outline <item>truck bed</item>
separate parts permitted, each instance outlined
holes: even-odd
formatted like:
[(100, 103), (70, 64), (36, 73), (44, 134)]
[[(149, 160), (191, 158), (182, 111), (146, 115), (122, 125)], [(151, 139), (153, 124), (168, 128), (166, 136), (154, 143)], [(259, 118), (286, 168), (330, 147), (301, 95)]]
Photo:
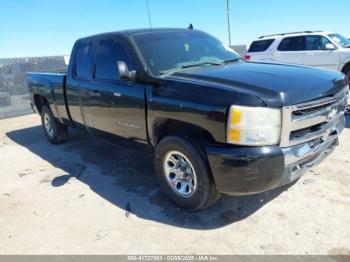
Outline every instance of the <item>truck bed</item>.
[(36, 98), (34, 94), (39, 94), (46, 98), (54, 115), (59, 121), (63, 123), (64, 119), (69, 119), (68, 114), (68, 109), (66, 106), (66, 73), (42, 72), (29, 72), (27, 75), (28, 87), (31, 98), (33, 109), (36, 102)]

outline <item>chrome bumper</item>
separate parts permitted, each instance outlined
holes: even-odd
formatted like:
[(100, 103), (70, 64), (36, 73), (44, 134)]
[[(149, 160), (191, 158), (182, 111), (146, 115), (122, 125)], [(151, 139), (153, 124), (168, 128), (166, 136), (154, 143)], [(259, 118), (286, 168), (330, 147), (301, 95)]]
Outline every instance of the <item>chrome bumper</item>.
[(345, 127), (345, 120), (344, 113), (348, 97), (348, 87), (345, 87), (343, 90), (331, 96), (297, 105), (282, 107), (282, 120), (283, 118), (280, 146), (283, 152), (285, 169), (280, 185), (287, 184), (294, 181), (307, 171), (325, 159), (335, 148), (338, 144), (338, 137)]
[(302, 144), (282, 149), (284, 156), (285, 165), (285, 169), (280, 185), (284, 185), (290, 183), (294, 181), (303, 175), (306, 171), (322, 162), (327, 156), (333, 152), (338, 144), (338, 137), (342, 131), (345, 127), (345, 117), (343, 116), (337, 120), (337, 124), (329, 128), (325, 134), (321, 138)]
[(326, 132), (319, 138), (305, 143), (290, 147), (286, 148), (282, 148), (285, 158), (285, 165), (291, 165), (311, 156), (326, 149), (330, 142), (334, 141), (338, 137), (345, 127), (345, 118), (343, 114), (341, 117), (339, 117), (336, 123), (328, 128)]
[(329, 155), (333, 152), (338, 144), (338, 138), (335, 138), (330, 141), (329, 141), (320, 149), (315, 152), (314, 152), (304, 159), (301, 160), (297, 163), (291, 164), (285, 167), (285, 170), (281, 181), (280, 182), (279, 186), (282, 186), (290, 183), (301, 177), (302, 175), (313, 167), (317, 166), (320, 163)]

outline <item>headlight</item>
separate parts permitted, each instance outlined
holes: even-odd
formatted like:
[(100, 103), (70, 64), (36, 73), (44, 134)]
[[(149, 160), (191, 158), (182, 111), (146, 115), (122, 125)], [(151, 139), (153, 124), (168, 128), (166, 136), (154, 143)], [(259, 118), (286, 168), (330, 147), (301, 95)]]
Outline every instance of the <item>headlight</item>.
[(258, 107), (230, 106), (227, 127), (227, 141), (232, 144), (252, 146), (275, 145), (280, 142), (281, 126), (281, 110), (277, 109)]

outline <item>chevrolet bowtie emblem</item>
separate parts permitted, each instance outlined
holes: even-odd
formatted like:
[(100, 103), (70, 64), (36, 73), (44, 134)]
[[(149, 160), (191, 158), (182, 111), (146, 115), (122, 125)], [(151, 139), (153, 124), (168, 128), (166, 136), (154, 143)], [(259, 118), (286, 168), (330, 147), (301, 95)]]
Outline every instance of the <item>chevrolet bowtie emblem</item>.
[(337, 109), (333, 108), (335, 109), (331, 109), (333, 110), (327, 115), (327, 119), (328, 121), (333, 119), (335, 117), (337, 113)]

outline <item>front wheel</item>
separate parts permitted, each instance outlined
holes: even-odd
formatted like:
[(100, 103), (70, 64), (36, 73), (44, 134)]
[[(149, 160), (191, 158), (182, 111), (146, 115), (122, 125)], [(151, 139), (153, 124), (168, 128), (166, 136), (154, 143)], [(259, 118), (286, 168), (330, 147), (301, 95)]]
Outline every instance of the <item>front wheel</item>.
[(350, 83), (350, 65), (349, 65), (347, 66), (346, 67), (343, 71), (343, 72), (347, 77)]
[[(348, 65), (343, 71), (343, 72), (347, 77), (350, 83), (350, 65)], [(346, 107), (345, 115), (346, 113), (346, 115), (350, 115), (350, 103), (348, 103)], [(347, 100), (350, 101), (350, 98)]]
[(162, 191), (169, 197), (172, 202), (181, 207), (191, 210), (203, 209), (212, 205), (219, 199), (220, 195), (217, 191), (209, 168), (208, 162), (203, 151), (197, 146), (180, 137), (174, 136), (168, 136), (161, 140), (156, 149), (155, 160), (157, 178), (160, 184)]
[(45, 105), (44, 104), (41, 110), (41, 117), (42, 125), (44, 129), (44, 131), (49, 141), (54, 144), (59, 144), (65, 142), (68, 138), (68, 130), (67, 126), (64, 125), (59, 122), (53, 115), (51, 111), (49, 106)]

